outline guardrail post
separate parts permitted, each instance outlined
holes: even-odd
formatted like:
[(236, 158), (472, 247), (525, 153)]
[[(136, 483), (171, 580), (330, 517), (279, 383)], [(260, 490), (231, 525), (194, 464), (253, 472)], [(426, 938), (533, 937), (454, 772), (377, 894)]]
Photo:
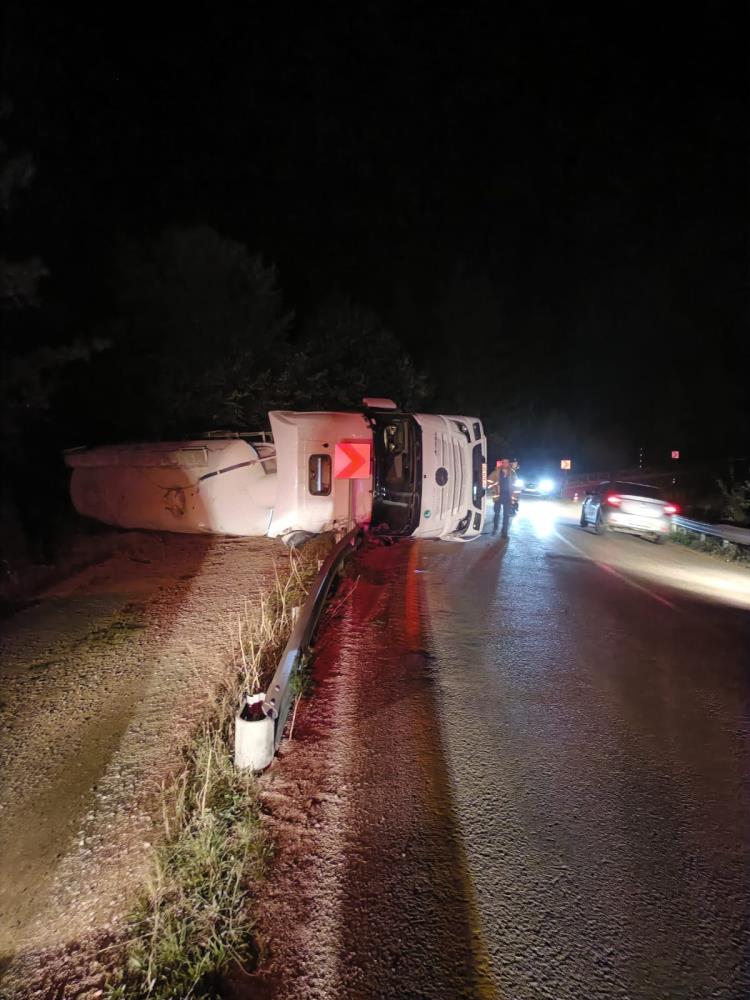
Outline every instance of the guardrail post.
[(257, 772), (263, 770), (270, 764), (274, 754), (274, 727), (273, 720), (258, 711), (253, 712), (254, 705), (260, 707), (265, 697), (265, 693), (261, 693), (250, 698), (244, 696), (242, 709), (235, 718), (235, 745), (234, 758), (236, 769), (250, 769)]

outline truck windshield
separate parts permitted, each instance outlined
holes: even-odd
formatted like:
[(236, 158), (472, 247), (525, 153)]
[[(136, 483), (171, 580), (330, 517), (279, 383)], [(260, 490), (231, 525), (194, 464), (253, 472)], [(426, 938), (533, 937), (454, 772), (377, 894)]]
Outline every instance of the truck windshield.
[(421, 430), (411, 416), (392, 412), (375, 415), (372, 421), (375, 459), (373, 493), (372, 526), (387, 534), (407, 535), (412, 533), (419, 522), (421, 498)]

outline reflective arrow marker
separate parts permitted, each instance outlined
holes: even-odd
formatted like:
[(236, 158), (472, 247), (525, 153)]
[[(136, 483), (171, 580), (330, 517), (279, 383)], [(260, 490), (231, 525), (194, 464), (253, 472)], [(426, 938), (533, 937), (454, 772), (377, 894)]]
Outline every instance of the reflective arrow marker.
[(370, 466), (371, 446), (369, 442), (342, 442), (335, 445), (334, 460), (334, 475), (336, 479), (364, 479), (370, 476)]

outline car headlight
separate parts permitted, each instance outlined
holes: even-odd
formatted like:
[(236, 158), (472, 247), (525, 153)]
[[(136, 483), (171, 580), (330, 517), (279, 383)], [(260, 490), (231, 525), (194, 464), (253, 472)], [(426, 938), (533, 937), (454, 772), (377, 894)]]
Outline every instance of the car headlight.
[(525, 486), (525, 480), (521, 478), (516, 478), (515, 483), (516, 488), (521, 489)]
[(549, 493), (553, 491), (555, 487), (554, 481), (548, 478), (540, 480), (539, 487), (540, 491), (545, 493)]

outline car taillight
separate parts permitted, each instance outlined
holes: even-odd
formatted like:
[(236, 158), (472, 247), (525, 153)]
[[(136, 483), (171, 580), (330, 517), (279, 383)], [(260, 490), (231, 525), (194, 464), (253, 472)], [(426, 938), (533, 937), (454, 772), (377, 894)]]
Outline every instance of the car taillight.
[(622, 497), (616, 494), (611, 494), (606, 497), (606, 504), (610, 505), (615, 507), (620, 505), (622, 501)]
[(664, 515), (673, 515), (678, 514), (680, 509), (678, 505), (673, 503), (666, 503), (663, 509)]

